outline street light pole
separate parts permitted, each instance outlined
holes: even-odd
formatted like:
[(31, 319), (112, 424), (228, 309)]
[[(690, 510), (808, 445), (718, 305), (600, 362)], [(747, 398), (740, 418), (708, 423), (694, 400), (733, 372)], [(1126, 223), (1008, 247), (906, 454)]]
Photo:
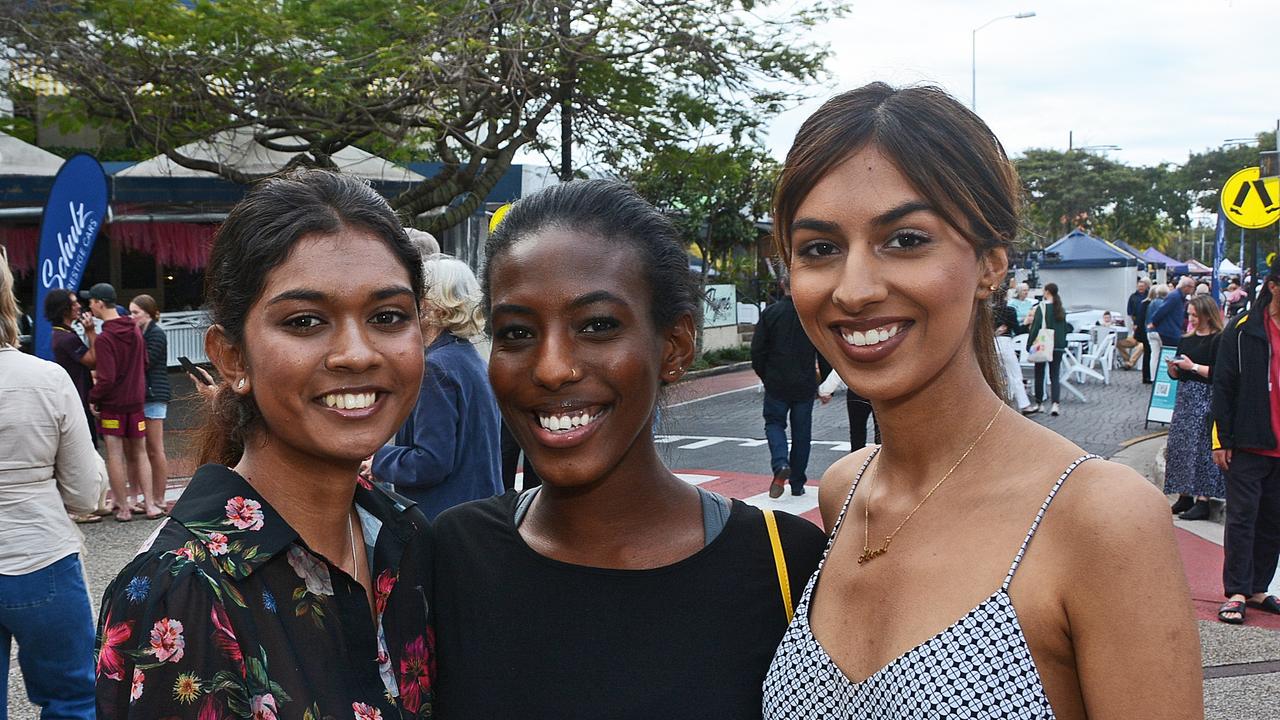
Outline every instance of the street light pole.
[(1033, 17), (1037, 14), (1033, 11), (1025, 11), (1016, 14), (1000, 16), (992, 19), (972, 30), (971, 37), (971, 110), (976, 111), (976, 33), (980, 30), (1000, 20), (1007, 19), (1021, 19)]

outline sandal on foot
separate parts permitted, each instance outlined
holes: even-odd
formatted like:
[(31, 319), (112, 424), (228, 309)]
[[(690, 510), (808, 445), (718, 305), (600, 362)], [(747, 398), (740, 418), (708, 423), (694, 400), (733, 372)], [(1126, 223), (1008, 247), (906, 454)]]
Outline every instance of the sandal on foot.
[(1259, 601), (1250, 600), (1246, 600), (1245, 605), (1251, 608), (1255, 608), (1267, 613), (1276, 614), (1280, 614), (1280, 599), (1273, 595), (1266, 595), (1263, 600)]
[(102, 517), (92, 513), (79, 514), (77, 513), (72, 513), (68, 516), (75, 524), (88, 524), (101, 522)]
[[(1230, 601), (1221, 605), (1217, 614), (1219, 621), (1229, 624), (1235, 624), (1239, 625), (1244, 623), (1246, 603), (1242, 601)], [(1240, 617), (1226, 617), (1230, 614), (1238, 614)]]
[(131, 510), (121, 508), (117, 508), (114, 513), (114, 518), (116, 522), (129, 522), (133, 519)]

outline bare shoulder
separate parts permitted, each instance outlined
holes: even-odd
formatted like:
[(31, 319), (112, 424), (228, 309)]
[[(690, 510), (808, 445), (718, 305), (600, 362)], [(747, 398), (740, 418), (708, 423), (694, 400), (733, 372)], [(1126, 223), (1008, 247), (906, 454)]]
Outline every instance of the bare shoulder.
[(848, 495), (855, 477), (863, 464), (874, 450), (874, 446), (869, 446), (849, 454), (829, 466), (821, 478), (819, 493), (819, 505), (825, 530), (829, 533)]
[(1079, 465), (1072, 473), (1057, 500), (1060, 506), (1054, 509), (1069, 530), (1083, 534), (1078, 536), (1082, 542), (1094, 538), (1108, 541), (1148, 537), (1153, 528), (1170, 526), (1168, 504), (1163, 494), (1145, 478), (1127, 466), (1106, 460), (1092, 459)]

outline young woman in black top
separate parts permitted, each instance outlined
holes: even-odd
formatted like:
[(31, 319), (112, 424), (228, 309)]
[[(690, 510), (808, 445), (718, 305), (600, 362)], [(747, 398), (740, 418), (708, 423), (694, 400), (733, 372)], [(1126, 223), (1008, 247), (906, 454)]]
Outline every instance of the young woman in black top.
[(778, 512), (775, 519), (787, 578), (781, 582), (766, 518), (759, 509), (692, 487), (663, 466), (650, 429), (662, 387), (679, 379), (692, 360), (700, 298), (675, 230), (664, 216), (625, 185), (604, 181), (575, 181), (545, 190), (516, 204), (487, 243), (484, 284), (493, 340), (489, 376), (505, 420), (543, 478), (541, 489), (458, 506), (440, 515), (435, 523), (437, 588), (435, 608), (439, 654), (438, 715), (442, 718), (760, 718), (762, 680), (788, 619), (787, 595), (794, 599), (815, 567), (825, 540), (821, 531), (804, 520)]
[(1179, 499), (1171, 509), (1183, 519), (1206, 519), (1210, 516), (1209, 497), (1225, 498), (1225, 480), (1221, 471), (1213, 462), (1210, 432), (1210, 406), (1212, 382), (1212, 372), (1223, 327), (1220, 309), (1207, 294), (1191, 297), (1186, 310), (1191, 329), (1178, 344), (1176, 357), (1168, 361), (1170, 376), (1179, 381), (1174, 411), (1169, 428), (1168, 451), (1165, 490), (1167, 494), (1180, 493)]

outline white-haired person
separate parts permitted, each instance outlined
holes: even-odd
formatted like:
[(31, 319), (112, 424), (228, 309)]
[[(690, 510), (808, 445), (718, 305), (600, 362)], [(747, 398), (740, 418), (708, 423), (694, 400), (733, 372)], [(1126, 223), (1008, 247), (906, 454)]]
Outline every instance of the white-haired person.
[(395, 491), (414, 501), (430, 520), (445, 509), (467, 501), (487, 498), (503, 492), (500, 465), (500, 416), (484, 362), (471, 340), (484, 331), (480, 286), (468, 265), (450, 256), (437, 254), (424, 259), (426, 292), (422, 304), (422, 332), (426, 349), (425, 372), (417, 406), (390, 443), (376, 452), (370, 467), (378, 482), (394, 484)]

